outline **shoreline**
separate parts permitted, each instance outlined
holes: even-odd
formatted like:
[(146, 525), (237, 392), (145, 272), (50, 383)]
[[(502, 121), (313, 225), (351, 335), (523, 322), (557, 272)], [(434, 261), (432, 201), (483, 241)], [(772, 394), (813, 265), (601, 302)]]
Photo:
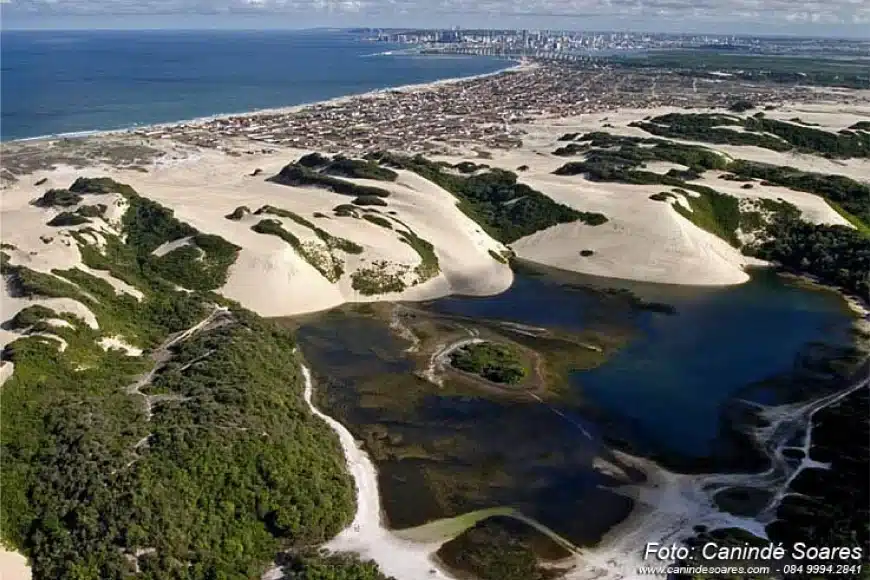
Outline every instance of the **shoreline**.
[[(449, 77), (432, 81), (384, 87), (357, 93), (348, 94), (316, 101), (311, 101), (294, 105), (286, 105), (235, 112), (221, 112), (185, 119), (130, 126), (112, 129), (91, 129), (11, 139), (0, 139), (0, 146), (45, 142), (66, 139), (85, 139), (93, 137), (128, 135), (136, 132), (170, 128), (186, 125), (200, 125), (215, 121), (241, 117), (255, 118), (262, 115), (291, 114), (315, 107), (343, 103), (353, 99), (374, 98), (382, 94), (394, 91), (412, 91), (429, 90), (443, 86), (495, 76), (535, 68), (534, 64), (511, 58), (497, 58), (507, 63), (514, 63), (495, 71), (465, 76)], [(379, 55), (364, 55), (368, 57)]]

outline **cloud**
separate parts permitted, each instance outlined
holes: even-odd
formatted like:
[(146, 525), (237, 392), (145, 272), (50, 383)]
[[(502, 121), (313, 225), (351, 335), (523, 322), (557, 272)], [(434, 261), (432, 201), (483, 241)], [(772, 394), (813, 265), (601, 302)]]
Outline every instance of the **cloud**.
[(669, 29), (695, 25), (731, 23), (738, 32), (744, 24), (755, 30), (774, 29), (799, 25), (804, 29), (812, 25), (858, 25), (870, 22), (870, 0), (682, 0), (12, 0), (2, 0), (4, 15), (92, 16), (155, 15), (262, 14), (337, 17), (350, 14), (358, 20), (370, 19), (369, 25), (379, 25), (378, 18), (393, 17), (389, 25), (402, 25), (394, 20), (400, 16), (408, 19), (408, 26), (444, 25), (437, 20), (452, 18), (464, 24), (463, 15), (485, 17), (489, 21), (509, 21), (513, 24), (522, 19), (542, 19), (563, 23), (565, 28), (583, 28), (584, 21), (595, 20), (670, 23)]

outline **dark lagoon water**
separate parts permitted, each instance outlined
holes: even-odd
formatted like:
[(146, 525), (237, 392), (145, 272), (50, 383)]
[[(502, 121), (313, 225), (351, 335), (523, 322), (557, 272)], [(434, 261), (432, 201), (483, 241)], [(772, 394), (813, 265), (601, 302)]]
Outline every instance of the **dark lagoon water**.
[[(834, 293), (811, 289), (787, 282), (772, 271), (760, 270), (744, 285), (713, 289), (619, 282), (590, 277), (561, 274), (560, 279), (526, 272), (518, 275), (515, 284), (502, 295), (483, 298), (447, 297), (431, 304), (437, 312), (501, 319), (533, 325), (579, 328), (613, 322), (632, 324), (640, 334), (597, 369), (572, 374), (572, 382), (585, 400), (622, 426), (636, 450), (657, 454), (673, 454), (689, 459), (710, 456), (719, 435), (724, 404), (738, 395), (767, 403), (764, 390), (749, 395), (743, 392), (749, 385), (791, 371), (799, 358), (815, 342), (842, 344), (849, 340), (852, 319), (842, 300)], [(599, 287), (622, 286), (645, 300), (670, 304), (676, 308), (676, 314), (609, 308), (600, 294), (582, 288), (586, 284)]]
[[(613, 449), (649, 457), (675, 471), (753, 473), (768, 465), (768, 460), (738, 428), (757, 419), (741, 398), (772, 404), (811, 399), (841, 388), (835, 375), (812, 365), (835, 357), (842, 349), (820, 347), (850, 344), (852, 316), (839, 296), (788, 282), (771, 271), (759, 270), (745, 285), (723, 288), (694, 288), (621, 282), (520, 265), (512, 288), (493, 297), (449, 297), (421, 304), (347, 307), (301, 320), (297, 335), (300, 347), (318, 377), (317, 405), (347, 426), (371, 455), (378, 468), (380, 490), (389, 525), (401, 529), (494, 506), (510, 506), (581, 545), (591, 545), (632, 511), (632, 500), (615, 491), (628, 477), (638, 484), (644, 478)], [(473, 332), (521, 343), (544, 357), (551, 369), (594, 368), (572, 372), (566, 386), (555, 380), (538, 396), (498, 393), (449, 378), (437, 385), (415, 373), (431, 364), (431, 353)], [(404, 352), (408, 343), (389, 331), (387, 320), (395, 321), (414, 331), (422, 344), (417, 354)], [(617, 467), (616, 471), (596, 468), (599, 459)], [(587, 348), (589, 344), (601, 346), (601, 354)], [(528, 325), (518, 329), (502, 322)], [(540, 334), (527, 326), (547, 328)]]
[(113, 129), (313, 102), (377, 89), (492, 72), (509, 66), (506, 60), (487, 57), (450, 57), (440, 58), (373, 54), (395, 48), (383, 43), (371, 43), (342, 32), (305, 31), (4, 31), (0, 40), (3, 58), (0, 64), (0, 136), (4, 140), (65, 133)]

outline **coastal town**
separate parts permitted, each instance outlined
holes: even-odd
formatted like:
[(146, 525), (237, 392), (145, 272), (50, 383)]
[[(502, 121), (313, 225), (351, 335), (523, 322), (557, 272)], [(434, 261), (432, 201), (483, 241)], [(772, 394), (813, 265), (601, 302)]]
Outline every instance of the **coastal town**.
[(381, 91), (291, 109), (227, 116), (135, 130), (132, 134), (149, 139), (173, 139), (200, 147), (224, 148), (228, 140), (240, 138), (275, 145), (333, 153), (344, 152), (361, 154), (378, 150), (399, 150), (410, 153), (449, 153), (461, 149), (509, 149), (522, 145), (522, 125), (543, 118), (559, 118), (631, 108), (725, 106), (740, 98), (773, 105), (789, 101), (812, 102), (825, 96), (806, 87), (751, 83), (729, 79), (727, 73), (712, 79), (702, 79), (656, 70), (629, 72), (603, 67), (527, 60), (503, 73), (463, 80)]

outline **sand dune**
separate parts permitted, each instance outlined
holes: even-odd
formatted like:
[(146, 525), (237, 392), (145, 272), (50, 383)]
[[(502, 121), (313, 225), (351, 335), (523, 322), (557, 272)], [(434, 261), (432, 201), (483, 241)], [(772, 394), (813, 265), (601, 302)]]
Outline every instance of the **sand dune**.
[(0, 545), (0, 579), (5, 580), (30, 580), (32, 577), (32, 573), (26, 558), (22, 555), (16, 552), (7, 550)]

